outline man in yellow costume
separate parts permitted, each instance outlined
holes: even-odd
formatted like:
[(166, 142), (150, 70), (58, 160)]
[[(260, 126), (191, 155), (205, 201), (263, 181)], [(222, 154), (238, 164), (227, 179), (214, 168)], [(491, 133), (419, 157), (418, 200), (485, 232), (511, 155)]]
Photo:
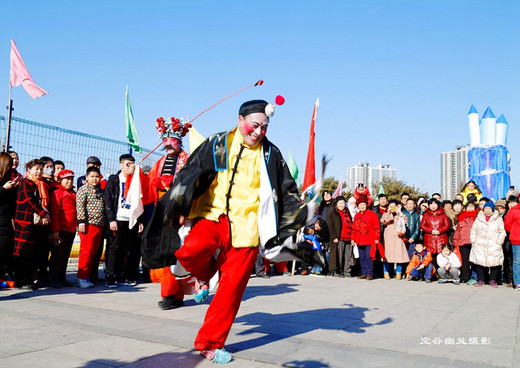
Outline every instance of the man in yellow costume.
[[(224, 349), (225, 342), (237, 313), (260, 247), (271, 249), (278, 247), (286, 240), (293, 237), (307, 219), (307, 207), (299, 202), (296, 184), (293, 179), (279, 149), (265, 137), (270, 120), (274, 113), (274, 105), (262, 100), (254, 100), (243, 103), (239, 110), (238, 128), (211, 136), (192, 154), (184, 167), (177, 174), (170, 190), (163, 198), (166, 218), (172, 225), (185, 224), (190, 230), (182, 246), (175, 254), (181, 265), (201, 282), (203, 297), (208, 295), (207, 284), (217, 271), (220, 277), (218, 289), (209, 307), (203, 324), (195, 340), (195, 347), (202, 355), (216, 363), (226, 363), (232, 360), (231, 354)], [(281, 104), (284, 97), (278, 96), (276, 103)]]

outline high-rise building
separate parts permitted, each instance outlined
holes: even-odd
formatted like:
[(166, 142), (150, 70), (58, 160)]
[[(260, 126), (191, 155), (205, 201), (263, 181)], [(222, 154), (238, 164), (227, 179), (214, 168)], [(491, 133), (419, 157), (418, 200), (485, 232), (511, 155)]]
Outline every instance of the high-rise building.
[(392, 168), (390, 164), (379, 164), (373, 168), (368, 162), (359, 162), (355, 166), (347, 168), (347, 185), (346, 190), (353, 192), (359, 183), (363, 183), (372, 191), (374, 184), (381, 182), (384, 177), (396, 178), (396, 169)]
[(468, 181), (468, 152), (469, 146), (457, 146), (455, 151), (441, 152), (441, 195), (443, 199), (453, 200), (456, 194), (460, 192), (461, 187)]

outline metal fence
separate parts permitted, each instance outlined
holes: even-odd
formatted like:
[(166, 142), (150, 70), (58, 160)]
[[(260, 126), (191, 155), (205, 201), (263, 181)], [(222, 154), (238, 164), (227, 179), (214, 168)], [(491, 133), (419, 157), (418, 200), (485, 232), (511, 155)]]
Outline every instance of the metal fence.
[[(18, 153), (20, 160), (18, 171), (23, 174), (25, 163), (32, 159), (47, 156), (64, 162), (67, 169), (73, 170), (77, 177), (85, 174), (86, 167), (86, 159), (90, 156), (97, 156), (102, 163), (101, 171), (105, 177), (115, 173), (119, 170), (119, 155), (130, 152), (128, 144), (124, 142), (71, 130), (14, 117), (12, 117), (10, 139), (11, 150)], [(6, 138), (6, 128), (7, 120), (5, 116), (0, 116), (0, 142), (4, 146)], [(154, 151), (140, 166), (148, 165), (152, 166), (162, 155)], [(137, 163), (149, 153), (149, 149), (141, 148), (141, 153), (133, 153)]]

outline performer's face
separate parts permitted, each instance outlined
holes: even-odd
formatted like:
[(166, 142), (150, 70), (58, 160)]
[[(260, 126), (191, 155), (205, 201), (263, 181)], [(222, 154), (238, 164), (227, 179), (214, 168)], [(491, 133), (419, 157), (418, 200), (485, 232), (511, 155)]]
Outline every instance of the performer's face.
[(172, 137), (168, 137), (163, 139), (163, 146), (168, 156), (173, 156), (177, 154), (180, 151), (181, 147), (181, 141), (177, 138)]
[(250, 147), (254, 147), (258, 145), (262, 140), (265, 136), (269, 122), (269, 118), (263, 113), (253, 113), (244, 117), (240, 115), (238, 120), (239, 130), (243, 137), (244, 143)]

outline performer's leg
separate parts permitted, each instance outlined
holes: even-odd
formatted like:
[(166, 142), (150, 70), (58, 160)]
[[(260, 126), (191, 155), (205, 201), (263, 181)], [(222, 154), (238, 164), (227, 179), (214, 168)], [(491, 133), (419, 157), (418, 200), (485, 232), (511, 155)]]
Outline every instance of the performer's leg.
[(229, 243), (229, 227), (226, 216), (220, 216), (226, 219), (218, 222), (202, 219), (196, 222), (192, 227), (181, 248), (176, 251), (175, 255), (184, 268), (200, 281), (207, 282), (213, 277), (217, 270), (217, 266), (215, 256), (217, 249), (222, 247), (223, 244)]
[(218, 266), (221, 273), (217, 291), (209, 307), (203, 324), (196, 338), (194, 346), (198, 350), (206, 350), (219, 349), (223, 348), (233, 322), (239, 309), (240, 303), (258, 252), (258, 248), (233, 248), (230, 244), (227, 247), (222, 249), (218, 259)]
[(172, 296), (176, 299), (183, 299), (184, 295), (182, 287), (171, 272), (170, 267), (166, 267), (164, 271), (162, 280), (161, 281), (161, 297), (167, 297)]

